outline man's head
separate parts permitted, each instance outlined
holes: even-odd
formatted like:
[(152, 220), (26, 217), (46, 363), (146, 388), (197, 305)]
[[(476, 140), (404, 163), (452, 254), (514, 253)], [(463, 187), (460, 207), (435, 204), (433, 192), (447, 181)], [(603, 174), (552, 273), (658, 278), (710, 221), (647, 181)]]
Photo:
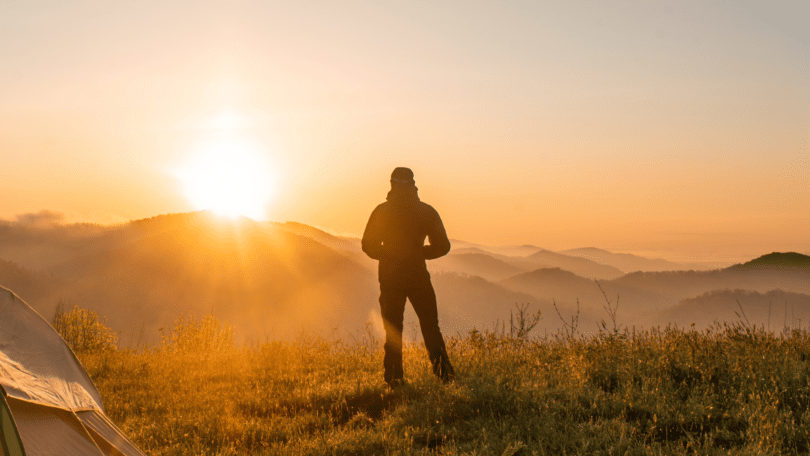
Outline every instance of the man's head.
[(415, 184), (414, 175), (411, 169), (404, 167), (396, 167), (392, 173), (391, 178), (391, 185), (400, 184)]

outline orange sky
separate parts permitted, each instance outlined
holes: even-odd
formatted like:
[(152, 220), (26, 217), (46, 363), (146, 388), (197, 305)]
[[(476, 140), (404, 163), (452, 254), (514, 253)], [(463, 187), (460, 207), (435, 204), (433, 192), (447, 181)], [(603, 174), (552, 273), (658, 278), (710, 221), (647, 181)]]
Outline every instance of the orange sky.
[(658, 2), (594, 1), (432, 3), (428, 2), (152, 2), (12, 2), (0, 3), (0, 219), (47, 209), (64, 213), (68, 221), (113, 222), (198, 209), (178, 175), (199, 163), (202, 151), (216, 140), (249, 148), (270, 184), (265, 219), (299, 221), (340, 233), (360, 234), (372, 208), (384, 199), (394, 166), (411, 166), (423, 199), (438, 209), (452, 238), (491, 244), (532, 244), (553, 249), (593, 246), (681, 258), (736, 258), (779, 250), (810, 252), (810, 155), (808, 151), (810, 100), (810, 35), (803, 25), (810, 12), (798, 2)]

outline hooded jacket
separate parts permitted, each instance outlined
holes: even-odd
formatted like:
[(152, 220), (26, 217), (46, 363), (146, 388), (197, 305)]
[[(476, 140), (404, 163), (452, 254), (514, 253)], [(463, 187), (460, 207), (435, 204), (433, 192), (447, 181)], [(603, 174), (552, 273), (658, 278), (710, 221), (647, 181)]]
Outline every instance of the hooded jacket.
[[(438, 258), (448, 253), (450, 249), (450, 243), (439, 215), (433, 207), (419, 200), (416, 186), (410, 185), (396, 184), (388, 194), (387, 201), (377, 206), (372, 213), (365, 229), (362, 241), (362, 249), (370, 257), (379, 261), (379, 281), (381, 285), (402, 286), (417, 286), (429, 282), (430, 278), (426, 265), (426, 260)], [(426, 237), (430, 244), (424, 245)]]

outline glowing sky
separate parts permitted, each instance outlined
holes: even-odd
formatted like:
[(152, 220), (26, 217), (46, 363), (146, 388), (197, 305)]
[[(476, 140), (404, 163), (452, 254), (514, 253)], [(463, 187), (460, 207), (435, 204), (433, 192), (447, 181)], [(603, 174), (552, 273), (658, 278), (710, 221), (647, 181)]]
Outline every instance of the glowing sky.
[(732, 256), (783, 250), (810, 252), (810, 123), (810, 7), (807, 2), (661, 1), (392, 2), (260, 1), (0, 1), (0, 219), (47, 209), (64, 213), (68, 221), (114, 222), (197, 209), (177, 176), (194, 167), (203, 149), (225, 138), (258, 151), (272, 189), (266, 219), (299, 221), (341, 233), (361, 233), (371, 209), (384, 199), (393, 167), (411, 166), (423, 199), (440, 211), (451, 238), (490, 244), (531, 244), (558, 249), (593, 245), (616, 250), (688, 255)]

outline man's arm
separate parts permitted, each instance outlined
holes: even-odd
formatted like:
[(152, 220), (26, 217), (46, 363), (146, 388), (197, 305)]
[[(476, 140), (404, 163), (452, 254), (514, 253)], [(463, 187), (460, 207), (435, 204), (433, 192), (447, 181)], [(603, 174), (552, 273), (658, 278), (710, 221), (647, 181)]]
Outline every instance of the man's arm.
[(427, 260), (438, 258), (447, 254), (450, 250), (451, 246), (441, 219), (437, 211), (430, 206), (428, 214), (428, 218), (427, 233), (429, 244), (423, 247), (424, 258)]
[(382, 235), (384, 229), (380, 206), (378, 206), (372, 213), (367, 223), (362, 240), (362, 249), (367, 255), (373, 259), (378, 260), (382, 259), (385, 253), (383, 244)]

